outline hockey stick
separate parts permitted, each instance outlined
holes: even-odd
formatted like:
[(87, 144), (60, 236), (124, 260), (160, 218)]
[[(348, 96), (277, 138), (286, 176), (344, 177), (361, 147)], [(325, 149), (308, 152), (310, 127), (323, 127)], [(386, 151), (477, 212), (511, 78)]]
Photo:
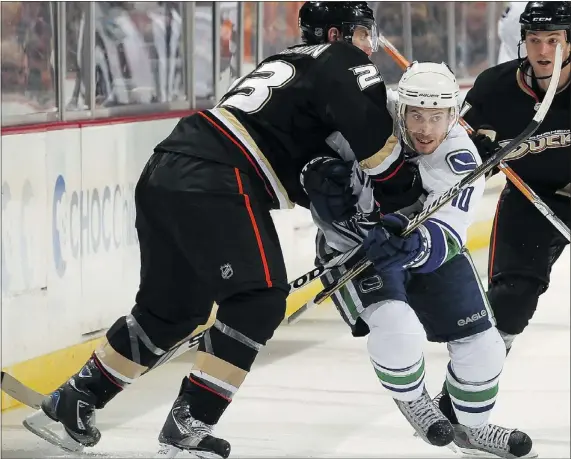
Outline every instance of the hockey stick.
[[(363, 247), (360, 243), (352, 249), (331, 259), (329, 262), (324, 265), (319, 265), (313, 270), (290, 283), (290, 294), (308, 284), (313, 280), (326, 274), (333, 268), (344, 264), (349, 260)], [(300, 316), (305, 313), (308, 308), (308, 303), (305, 303), (288, 317), (286, 319), (287, 324), (291, 325), (297, 322)]]
[[(553, 74), (545, 96), (532, 120), (522, 133), (492, 155), (482, 164), (456, 184), (413, 218), (404, 230), (402, 236), (408, 235), (438, 210), (452, 200), (465, 188), (492, 170), (504, 158), (530, 137), (539, 127), (551, 105), (556, 92), (561, 72), (562, 54), (562, 46), (557, 44)], [(322, 303), (329, 298), (340, 288), (360, 274), (372, 264), (365, 256), (340, 277), (322, 291), (312, 300), (301, 308), (306, 311)]]
[(35, 391), (19, 381), (15, 378), (2, 370), (1, 373), (1, 389), (15, 399), (23, 404), (38, 410), (41, 403), (45, 396)]
[[(32, 389), (2, 370), (1, 377), (1, 389), (15, 399), (23, 404), (36, 409), (40, 409), (41, 402), (47, 396)], [(359, 245), (347, 252), (339, 255), (323, 265), (320, 265), (289, 283), (290, 287), (290, 294), (304, 287), (310, 283), (328, 272), (335, 267), (343, 264), (350, 259), (361, 249), (361, 245)], [(159, 358), (154, 364), (143, 372), (141, 376), (170, 361), (197, 346), (201, 338), (207, 330), (207, 328), (198, 333), (188, 337), (176, 344)]]
[[(534, 206), (568, 241), (571, 241), (571, 235), (570, 230), (567, 226), (551, 209), (515, 172), (512, 168), (502, 161), (498, 165), (498, 167), (508, 178), (512, 183)], [(463, 126), (469, 134), (475, 133), (473, 129), (468, 123), (461, 119)], [(463, 115), (469, 110), (470, 106), (468, 104), (461, 114)]]
[[(500, 161), (498, 167), (507, 177), (512, 183), (550, 222), (569, 242), (570, 240), (570, 231), (563, 221), (556, 216), (556, 215), (541, 199), (504, 161)], [(384, 50), (395, 62), (403, 70), (407, 68), (410, 64), (408, 60), (396, 49), (388, 39), (379, 33), (379, 41)], [(474, 133), (473, 129), (464, 119), (460, 118), (459, 122), (466, 130), (470, 134)], [(470, 108), (470, 104), (466, 104), (460, 114), (462, 118)]]
[[(1, 375), (1, 389), (13, 398), (23, 404), (35, 409), (41, 409), (41, 402), (47, 396), (32, 389), (8, 373), (2, 370)], [(172, 347), (169, 351), (162, 355), (160, 359), (152, 366), (146, 369), (141, 376), (161, 365), (181, 355), (187, 351), (197, 346), (200, 339), (206, 331), (201, 331), (200, 333), (185, 339)]]

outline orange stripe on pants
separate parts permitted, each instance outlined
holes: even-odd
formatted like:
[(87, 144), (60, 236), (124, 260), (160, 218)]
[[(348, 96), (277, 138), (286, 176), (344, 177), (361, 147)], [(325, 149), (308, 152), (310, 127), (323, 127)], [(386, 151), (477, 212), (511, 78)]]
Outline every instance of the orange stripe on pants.
[(493, 274), (493, 267), (495, 256), (496, 242), (497, 224), (498, 226), (499, 209), (501, 200), (498, 200), (498, 202), (494, 218), (493, 230), (492, 231), (490, 247), (491, 247), (489, 261), (489, 265), (488, 274), (489, 280), (490, 282)]
[(263, 244), (253, 211), (250, 204), (250, 200), (248, 195), (243, 192), (243, 187), (238, 168), (235, 168), (235, 172), (239, 190), (239, 193), (244, 197), (245, 203), (251, 222), (256, 238), (261, 258), (265, 276), (268, 288), (271, 288), (273, 284), (272, 283)]

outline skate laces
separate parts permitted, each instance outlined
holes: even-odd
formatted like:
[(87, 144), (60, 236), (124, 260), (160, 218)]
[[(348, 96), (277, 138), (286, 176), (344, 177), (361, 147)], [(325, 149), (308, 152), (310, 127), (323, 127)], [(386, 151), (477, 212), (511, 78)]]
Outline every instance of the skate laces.
[(433, 404), (437, 407), (439, 407), (440, 401), (442, 398), (444, 394), (443, 392), (439, 392), (432, 401)]
[(492, 424), (488, 424), (483, 427), (476, 429), (470, 429), (475, 436), (474, 440), (481, 445), (490, 448), (495, 448), (503, 450), (509, 450), (509, 444), (508, 444), (510, 436), (514, 429), (509, 429)]
[(444, 415), (440, 411), (431, 401), (427, 394), (423, 394), (417, 399), (408, 403), (409, 410), (414, 417), (415, 421), (419, 424), (423, 431), (427, 431), (430, 426), (435, 422), (444, 419)]
[(212, 431), (212, 426), (205, 423), (201, 421), (194, 419), (193, 419), (191, 423), (190, 430), (191, 428), (192, 433), (202, 438), (208, 435), (211, 435)]
[(173, 409), (173, 416), (177, 425), (183, 434), (187, 434), (201, 439), (208, 435), (211, 435), (214, 426), (212, 426), (194, 418), (190, 412), (189, 406), (186, 404), (182, 404)]

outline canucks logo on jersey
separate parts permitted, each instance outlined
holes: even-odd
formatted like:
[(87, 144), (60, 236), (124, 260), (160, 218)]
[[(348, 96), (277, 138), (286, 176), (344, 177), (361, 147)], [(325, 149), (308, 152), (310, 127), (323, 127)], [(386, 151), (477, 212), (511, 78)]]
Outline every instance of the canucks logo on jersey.
[(458, 151), (453, 151), (447, 154), (446, 159), (451, 171), (458, 175), (463, 175), (468, 173), (476, 169), (477, 163), (471, 151), (465, 150), (456, 150)]

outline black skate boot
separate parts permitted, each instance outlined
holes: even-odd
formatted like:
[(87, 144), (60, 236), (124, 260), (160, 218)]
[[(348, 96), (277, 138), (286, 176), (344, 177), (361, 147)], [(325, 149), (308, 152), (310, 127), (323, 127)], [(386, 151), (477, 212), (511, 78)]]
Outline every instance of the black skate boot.
[(432, 402), (425, 388), (420, 397), (411, 402), (405, 402), (394, 399), (400, 410), (422, 439), (428, 443), (435, 446), (445, 446), (452, 442), (454, 438), (454, 431), (452, 426), (448, 419), (442, 414)]
[(510, 429), (489, 423), (479, 428), (472, 428), (459, 424), (453, 408), (451, 399), (449, 395), (445, 384), (444, 383), (443, 391), (436, 396), (433, 402), (438, 406), (440, 410), (450, 421), (454, 429), (455, 435), (454, 443), (457, 448), (450, 448), (469, 456), (482, 456), (484, 452), (490, 454), (504, 458), (533, 458), (538, 456), (532, 449), (532, 439), (526, 434), (516, 429)]
[[(95, 361), (96, 357), (92, 356), (80, 371), (42, 401), (40, 410), (29, 416), (23, 421), (23, 425), (30, 431), (47, 441), (67, 451), (74, 452), (82, 451), (84, 446), (91, 447), (97, 444), (101, 436), (100, 432), (95, 426), (95, 408), (101, 408), (123, 388), (118, 381), (114, 383), (103, 372)], [(62, 423), (59, 427), (57, 423)]]
[(189, 403), (184, 394), (184, 388), (188, 383), (188, 379), (184, 378), (179, 395), (169, 413), (159, 436), (160, 446), (157, 457), (173, 458), (181, 451), (187, 451), (200, 458), (211, 459), (225, 459), (229, 456), (231, 447), (227, 441), (211, 435), (213, 426), (196, 419), (191, 415)]

